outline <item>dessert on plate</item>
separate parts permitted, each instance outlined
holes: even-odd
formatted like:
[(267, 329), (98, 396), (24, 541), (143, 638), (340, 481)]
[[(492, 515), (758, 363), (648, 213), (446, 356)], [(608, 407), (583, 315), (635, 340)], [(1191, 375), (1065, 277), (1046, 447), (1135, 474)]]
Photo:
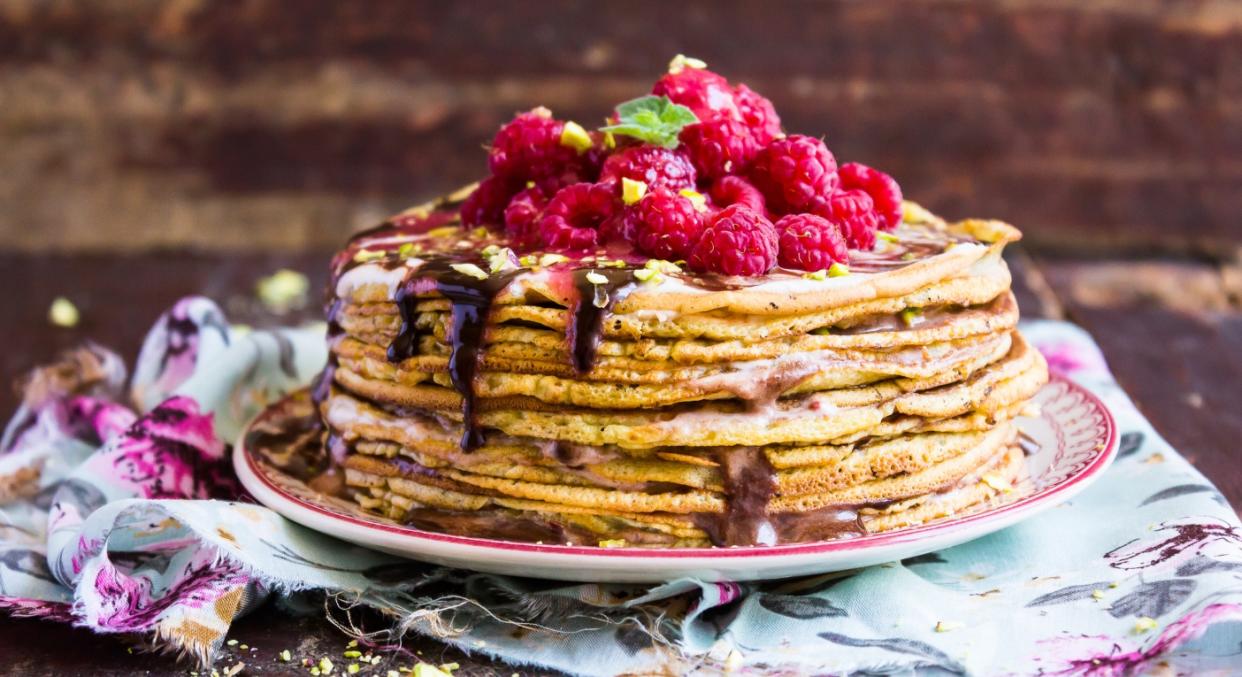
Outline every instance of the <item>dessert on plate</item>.
[(858, 163), (839, 164), (822, 139), (784, 132), (772, 103), (744, 85), (733, 85), (695, 60), (678, 57), (648, 95), (620, 104), (596, 130), (534, 108), (501, 127), (487, 151), (488, 175), (478, 184), (405, 212), (353, 238), (334, 259), (328, 313), (331, 360), (312, 393), (345, 495), (369, 512), (418, 528), (469, 536), (579, 545), (672, 547), (765, 545), (842, 538), (906, 527), (978, 511), (1022, 496), (1028, 480), (1014, 420), (1048, 378), (1045, 362), (1016, 330), (1018, 312), (1001, 250), (1021, 235), (1013, 226), (985, 219), (949, 223), (903, 199), (897, 182), (882, 172)]

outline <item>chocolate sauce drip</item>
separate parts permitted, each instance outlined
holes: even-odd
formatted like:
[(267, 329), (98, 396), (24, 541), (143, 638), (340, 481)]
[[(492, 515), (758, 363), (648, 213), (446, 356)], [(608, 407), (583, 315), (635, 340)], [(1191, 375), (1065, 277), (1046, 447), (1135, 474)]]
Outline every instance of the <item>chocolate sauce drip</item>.
[(451, 318), (446, 337), (450, 348), (448, 369), (452, 385), (461, 396), (464, 432), (460, 444), (462, 451), (469, 451), (483, 445), (484, 437), (476, 422), (475, 408), (476, 400), (474, 384), (478, 369), (487, 318), (496, 295), (507, 286), (516, 274), (515, 270), (496, 272), (481, 280), (453, 269), (452, 265), (458, 261), (437, 256), (416, 269), (397, 291), (395, 301), (400, 313), (401, 323), (398, 333), (386, 352), (389, 361), (398, 363), (417, 354), (418, 333), (416, 325), (418, 296), (434, 290), (449, 300)]
[(775, 472), (761, 449), (754, 447), (723, 447), (714, 451), (723, 478), (726, 507), (724, 513), (697, 513), (694, 517), (696, 524), (706, 532), (714, 545), (721, 546), (771, 544), (775, 543), (775, 536), (767, 515), (768, 504), (775, 491)]
[[(580, 375), (589, 372), (593, 367), (601, 338), (603, 317), (606, 311), (627, 294), (633, 284), (633, 268), (618, 268), (595, 269), (576, 269), (572, 271), (576, 297), (570, 309), (566, 332), (573, 367)], [(603, 276), (606, 281), (599, 284), (592, 283), (587, 276)]]

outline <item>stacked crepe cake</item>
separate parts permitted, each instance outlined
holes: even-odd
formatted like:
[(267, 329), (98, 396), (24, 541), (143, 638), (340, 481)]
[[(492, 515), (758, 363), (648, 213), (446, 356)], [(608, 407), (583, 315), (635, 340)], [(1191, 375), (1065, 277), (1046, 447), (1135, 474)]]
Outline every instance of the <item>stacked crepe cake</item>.
[(499, 131), (488, 152), (490, 175), (481, 183), (399, 215), (353, 238), (334, 260), (328, 312), (331, 362), (313, 391), (343, 495), (364, 509), (405, 525), (463, 536), (596, 546), (689, 547), (762, 545), (846, 538), (961, 516), (1017, 499), (1029, 486), (1016, 420), (1047, 379), (1046, 363), (1016, 330), (1018, 312), (1001, 250), (1021, 235), (1010, 225), (985, 219), (948, 223), (906, 200), (890, 176), (856, 163), (839, 166), (821, 140), (784, 133), (768, 100), (707, 70), (701, 62), (679, 56), (649, 95), (620, 105), (598, 131), (558, 120), (543, 108), (520, 115)]

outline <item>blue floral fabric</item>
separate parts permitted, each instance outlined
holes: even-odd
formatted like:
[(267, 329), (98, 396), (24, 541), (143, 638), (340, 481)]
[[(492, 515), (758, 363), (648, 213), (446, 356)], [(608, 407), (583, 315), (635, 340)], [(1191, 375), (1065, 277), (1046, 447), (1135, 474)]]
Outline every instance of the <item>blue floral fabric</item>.
[(1117, 417), (1122, 444), (1115, 465), (1086, 492), (1038, 517), (976, 541), (935, 553), (851, 572), (756, 583), (677, 581), (658, 586), (573, 584), (479, 574), (410, 562), (354, 547), (302, 528), (247, 500), (232, 476), (228, 445), (247, 418), (292, 388), (306, 384), (325, 359), (322, 328), (242, 333), (230, 327), (214, 303), (197, 298), (182, 301), (157, 321), (128, 380), (122, 360), (99, 346), (87, 346), (30, 378), (22, 405), (0, 437), (0, 605), (11, 613), (76, 623), (103, 632), (147, 632), (209, 664), (233, 620), (267, 595), (314, 589), (374, 607), (393, 618), (393, 632), (362, 639), (383, 645), (409, 630), (508, 661), (587, 675), (643, 673), (1120, 675), (1164, 669), (1187, 673), (1242, 670), (1242, 534), (1237, 516), (1217, 490), (1152, 429), (1112, 379), (1097, 348), (1084, 332), (1064, 322), (1026, 322), (1022, 329), (1054, 367), (1100, 396)]

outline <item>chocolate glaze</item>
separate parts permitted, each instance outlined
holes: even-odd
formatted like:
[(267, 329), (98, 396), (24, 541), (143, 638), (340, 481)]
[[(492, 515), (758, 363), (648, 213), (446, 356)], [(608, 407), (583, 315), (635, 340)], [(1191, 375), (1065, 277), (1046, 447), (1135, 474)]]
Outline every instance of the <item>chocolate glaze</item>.
[[(569, 321), (566, 327), (566, 337), (573, 366), (580, 375), (592, 370), (601, 337), (602, 323), (605, 312), (633, 288), (633, 268), (628, 267), (623, 269), (611, 268), (598, 269), (582, 268), (571, 270), (576, 294), (575, 299), (569, 310)], [(592, 283), (587, 277), (596, 275), (604, 277), (606, 282), (599, 284)]]
[(452, 384), (461, 397), (464, 431), (460, 445), (463, 451), (473, 450), (483, 443), (484, 437), (476, 421), (475, 409), (476, 401), (474, 381), (477, 375), (487, 318), (496, 295), (508, 285), (518, 271), (500, 271), (479, 279), (453, 269), (452, 259), (436, 257), (413, 270), (396, 294), (395, 301), (400, 313), (401, 326), (387, 353), (390, 362), (400, 362), (416, 355), (418, 332), (416, 326), (418, 296), (434, 290), (449, 300), (451, 308), (447, 338), (450, 348), (449, 373)]
[(724, 513), (695, 513), (695, 524), (706, 532), (713, 544), (720, 546), (771, 544), (775, 543), (775, 535), (768, 520), (767, 506), (775, 490), (775, 472), (761, 449), (753, 447), (723, 447), (713, 451), (723, 478), (726, 507)]

